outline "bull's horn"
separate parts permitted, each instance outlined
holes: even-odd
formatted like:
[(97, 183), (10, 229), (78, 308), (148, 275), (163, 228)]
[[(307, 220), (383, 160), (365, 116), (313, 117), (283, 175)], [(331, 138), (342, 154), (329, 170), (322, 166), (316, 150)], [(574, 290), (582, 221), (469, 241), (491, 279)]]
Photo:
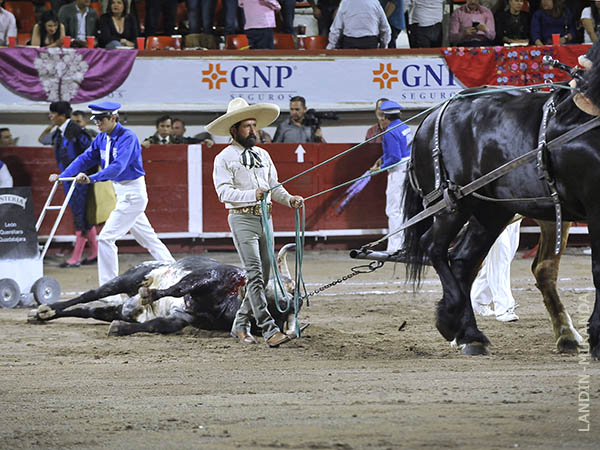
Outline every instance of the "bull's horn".
[(295, 249), (297, 244), (290, 243), (283, 246), (278, 253), (277, 258), (277, 263), (279, 271), (282, 275), (287, 277), (291, 279), (291, 278), (287, 262), (287, 252), (291, 249)]

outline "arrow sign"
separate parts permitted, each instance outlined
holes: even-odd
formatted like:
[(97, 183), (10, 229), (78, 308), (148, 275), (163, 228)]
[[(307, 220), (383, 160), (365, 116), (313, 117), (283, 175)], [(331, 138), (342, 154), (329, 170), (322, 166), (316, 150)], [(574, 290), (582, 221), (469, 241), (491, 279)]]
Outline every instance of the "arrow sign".
[(302, 145), (298, 145), (298, 146), (295, 151), (295, 152), (297, 156), (297, 162), (299, 163), (303, 163), (304, 161), (304, 155), (306, 152)]

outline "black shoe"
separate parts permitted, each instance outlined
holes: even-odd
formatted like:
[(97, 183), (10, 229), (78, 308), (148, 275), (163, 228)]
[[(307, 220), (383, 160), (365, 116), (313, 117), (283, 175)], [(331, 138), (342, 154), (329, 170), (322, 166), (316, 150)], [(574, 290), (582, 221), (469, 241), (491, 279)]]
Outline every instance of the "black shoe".
[(97, 264), (97, 257), (93, 257), (95, 258), (88, 258), (82, 261), (81, 260), (81, 265), (90, 265)]
[(79, 267), (80, 265), (80, 263), (79, 262), (72, 264), (67, 263), (69, 262), (64, 262), (60, 264), (59, 267), (64, 268), (70, 268)]

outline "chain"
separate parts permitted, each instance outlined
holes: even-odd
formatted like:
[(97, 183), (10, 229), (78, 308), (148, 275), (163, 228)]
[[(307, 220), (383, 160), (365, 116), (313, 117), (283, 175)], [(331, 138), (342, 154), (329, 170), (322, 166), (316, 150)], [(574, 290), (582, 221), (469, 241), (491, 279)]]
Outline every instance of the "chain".
[(370, 273), (380, 268), (384, 265), (384, 261), (372, 261), (371, 263), (363, 265), (356, 266), (351, 268), (351, 272), (348, 274), (316, 289), (306, 295), (305, 298), (307, 299), (336, 285), (352, 278), (357, 275), (365, 273)]

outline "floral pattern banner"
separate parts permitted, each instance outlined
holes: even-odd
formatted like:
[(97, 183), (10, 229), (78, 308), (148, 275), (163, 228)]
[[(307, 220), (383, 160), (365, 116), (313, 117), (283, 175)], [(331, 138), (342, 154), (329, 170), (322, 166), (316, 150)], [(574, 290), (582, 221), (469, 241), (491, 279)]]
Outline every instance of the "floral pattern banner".
[(577, 65), (577, 58), (589, 50), (589, 45), (554, 46), (535, 47), (531, 46), (519, 47), (453, 47), (443, 49), (443, 54), (450, 69), (457, 78), (468, 88), (486, 85), (510, 85), (514, 86), (538, 84), (546, 82), (557, 82), (570, 80), (570, 76), (565, 72), (543, 64), (542, 59), (545, 55), (549, 55), (566, 65), (573, 66)]
[(37, 101), (57, 101), (62, 100), (74, 103), (81, 103), (104, 97), (119, 87), (127, 78), (133, 66), (138, 51), (132, 50), (75, 49), (52, 48), (48, 49), (30, 48), (14, 48), (9, 49), (0, 49), (0, 82), (8, 89), (20, 96)]

